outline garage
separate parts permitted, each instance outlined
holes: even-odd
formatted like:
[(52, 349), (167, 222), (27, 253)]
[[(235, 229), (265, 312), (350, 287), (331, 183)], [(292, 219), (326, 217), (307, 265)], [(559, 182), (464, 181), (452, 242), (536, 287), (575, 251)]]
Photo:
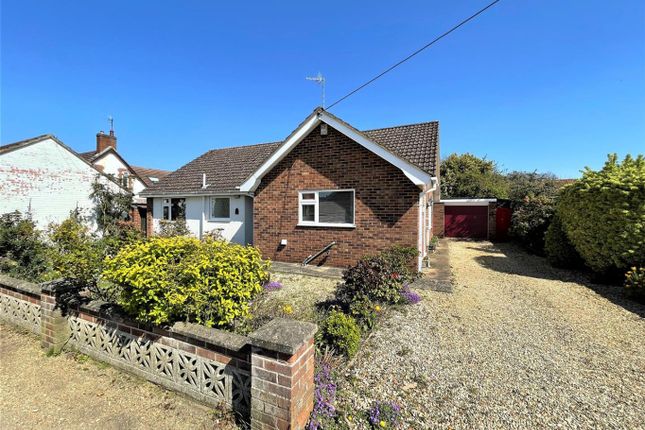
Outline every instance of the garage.
[(451, 200), (441, 200), (445, 207), (444, 223), (445, 221), (444, 231), (445, 237), (454, 237), (484, 239), (488, 238), (489, 234), (489, 203), (495, 203), (496, 199), (455, 199)]

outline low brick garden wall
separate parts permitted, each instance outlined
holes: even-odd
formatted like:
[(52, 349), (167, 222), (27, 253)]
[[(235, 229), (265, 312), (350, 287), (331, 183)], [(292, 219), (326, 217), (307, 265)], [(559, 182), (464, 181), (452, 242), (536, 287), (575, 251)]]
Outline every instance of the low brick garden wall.
[(225, 404), (251, 423), (252, 429), (303, 429), (313, 406), (314, 384), (314, 352), (313, 339), (316, 329), (314, 324), (284, 319), (275, 319), (248, 336), (243, 336), (194, 324), (180, 323), (164, 328), (139, 324), (118, 313), (112, 305), (97, 301), (84, 304), (61, 304), (60, 293), (56, 284), (37, 285), (0, 275), (0, 320), (41, 335), (42, 347), (55, 352), (65, 349), (77, 350), (99, 360), (210, 405)]

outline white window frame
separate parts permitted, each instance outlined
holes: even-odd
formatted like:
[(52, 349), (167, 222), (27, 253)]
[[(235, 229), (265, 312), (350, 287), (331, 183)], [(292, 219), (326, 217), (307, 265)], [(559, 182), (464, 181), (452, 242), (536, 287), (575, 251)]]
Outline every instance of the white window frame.
[[(298, 226), (309, 227), (328, 227), (351, 228), (355, 228), (356, 226), (355, 222), (356, 210), (356, 206), (355, 189), (322, 189), (320, 190), (304, 190), (298, 192)], [(319, 222), (319, 192), (352, 192), (353, 206), (353, 223), (333, 223)], [(303, 214), (302, 207), (307, 204), (314, 205), (314, 221), (307, 221), (303, 220)], [(314, 194), (314, 200), (307, 199), (303, 199), (303, 194)]]
[[(162, 208), (161, 215), (160, 219), (163, 220), (173, 222), (177, 220), (172, 220), (172, 201), (174, 198), (163, 198), (162, 201)], [(186, 216), (186, 197), (175, 198), (184, 200), (184, 219)], [(164, 210), (167, 206), (168, 210), (168, 217), (167, 219), (164, 215)]]
[[(161, 219), (166, 221), (170, 221), (171, 220), (172, 200), (171, 198), (163, 198), (162, 200), (162, 204)], [(168, 211), (168, 218), (166, 218), (164, 212), (165, 212), (165, 208), (168, 208), (167, 213)]]
[[(231, 198), (226, 196), (211, 196), (209, 200), (208, 217), (209, 221), (220, 222), (229, 222), (231, 219), (232, 206), (231, 202)], [(213, 209), (213, 204), (216, 199), (227, 199), (229, 202), (229, 216), (225, 218), (212, 217)]]

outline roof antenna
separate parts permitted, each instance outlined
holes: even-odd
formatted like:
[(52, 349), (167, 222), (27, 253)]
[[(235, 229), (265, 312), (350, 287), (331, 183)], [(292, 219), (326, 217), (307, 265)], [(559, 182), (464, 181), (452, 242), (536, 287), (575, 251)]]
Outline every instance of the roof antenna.
[(114, 134), (114, 120), (112, 116), (108, 116), (108, 121), (110, 125), (110, 131), (109, 133), (112, 137)]
[(325, 78), (319, 71), (316, 77), (306, 77), (306, 80), (313, 81), (320, 85), (321, 85), (321, 89), (322, 93), (321, 96), (322, 100), (322, 104), (323, 110), (325, 107)]

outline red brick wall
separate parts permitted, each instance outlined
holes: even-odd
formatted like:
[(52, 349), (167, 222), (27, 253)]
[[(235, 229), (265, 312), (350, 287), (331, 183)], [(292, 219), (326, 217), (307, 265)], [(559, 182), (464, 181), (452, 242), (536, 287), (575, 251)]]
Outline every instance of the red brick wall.
[[(337, 244), (323, 264), (331, 266), (344, 266), (353, 264), (367, 254), (372, 254), (395, 244), (417, 247), (418, 236), (418, 208), (419, 190), (400, 170), (332, 128), (328, 126), (328, 135), (321, 136), (319, 127), (314, 130), (262, 179), (254, 200), (254, 244), (259, 247), (263, 255), (277, 261), (300, 262), (334, 240)], [(298, 227), (298, 191), (317, 189), (355, 189), (355, 228)], [(284, 248), (279, 246), (281, 239), (287, 239), (288, 243)], [(323, 259), (319, 258), (311, 264), (320, 264)]]
[(442, 237), (444, 236), (445, 220), (445, 206), (443, 203), (439, 203), (435, 202), (433, 205), (432, 224), (432, 232), (433, 236), (437, 236)]

